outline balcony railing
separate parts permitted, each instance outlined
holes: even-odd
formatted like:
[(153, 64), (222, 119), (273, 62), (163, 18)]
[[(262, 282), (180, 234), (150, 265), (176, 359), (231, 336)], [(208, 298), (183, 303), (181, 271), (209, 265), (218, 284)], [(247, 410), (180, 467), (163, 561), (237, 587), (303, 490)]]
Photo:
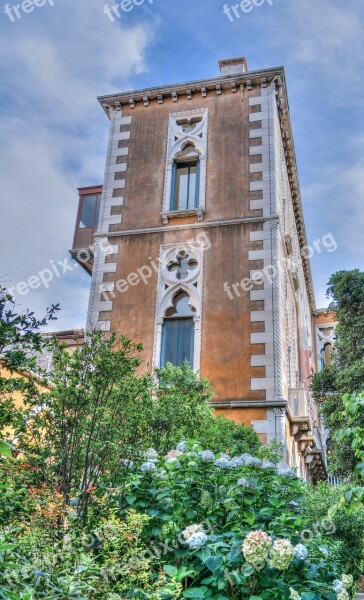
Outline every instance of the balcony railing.
[(303, 389), (294, 388), (289, 390), (288, 403), (290, 412), (293, 417), (308, 417), (310, 414), (308, 398), (308, 394), (307, 390)]

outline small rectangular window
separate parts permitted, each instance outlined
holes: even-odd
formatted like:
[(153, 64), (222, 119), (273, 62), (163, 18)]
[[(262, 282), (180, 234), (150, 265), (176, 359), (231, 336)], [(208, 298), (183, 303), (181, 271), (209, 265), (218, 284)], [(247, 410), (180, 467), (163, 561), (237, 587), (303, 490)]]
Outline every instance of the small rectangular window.
[(97, 195), (87, 195), (83, 196), (82, 201), (82, 206), (80, 220), (79, 228), (96, 228), (98, 223), (100, 208), (101, 195), (99, 194)]

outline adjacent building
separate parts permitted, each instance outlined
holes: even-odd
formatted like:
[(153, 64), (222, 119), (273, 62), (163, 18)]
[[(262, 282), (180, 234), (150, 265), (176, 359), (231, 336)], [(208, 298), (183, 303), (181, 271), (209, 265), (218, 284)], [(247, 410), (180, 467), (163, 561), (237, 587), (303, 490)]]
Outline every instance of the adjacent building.
[(99, 97), (110, 128), (103, 185), (79, 189), (80, 199), (72, 255), (92, 275), (87, 325), (122, 332), (143, 343), (146, 365), (151, 368), (186, 360), (211, 381), (216, 393), (213, 402), (216, 409), (235, 421), (253, 425), (264, 443), (275, 439), (285, 443), (287, 464), (298, 468), (301, 475), (314, 481), (326, 477), (326, 464), (317, 412), (309, 392), (309, 378), (316, 365), (312, 317), (315, 306), (284, 70), (280, 67), (249, 72), (245, 57), (219, 61), (219, 77)]

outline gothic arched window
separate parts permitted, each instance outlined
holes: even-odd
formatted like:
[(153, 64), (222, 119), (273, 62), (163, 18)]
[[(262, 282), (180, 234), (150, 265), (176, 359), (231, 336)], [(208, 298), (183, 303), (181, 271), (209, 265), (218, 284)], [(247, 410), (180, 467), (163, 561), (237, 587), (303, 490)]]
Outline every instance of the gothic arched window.
[(164, 367), (167, 363), (171, 363), (176, 366), (180, 366), (186, 359), (193, 369), (194, 337), (194, 322), (193, 318), (196, 311), (189, 305), (190, 297), (185, 291), (180, 291), (174, 296), (173, 306), (167, 310), (163, 321), (162, 338), (161, 367)]

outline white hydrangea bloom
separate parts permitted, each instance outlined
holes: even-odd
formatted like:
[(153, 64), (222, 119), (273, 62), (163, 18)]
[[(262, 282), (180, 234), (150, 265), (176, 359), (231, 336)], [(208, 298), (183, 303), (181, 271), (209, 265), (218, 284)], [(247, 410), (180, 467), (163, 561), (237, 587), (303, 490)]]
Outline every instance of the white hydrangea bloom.
[(252, 565), (261, 563), (265, 561), (268, 557), (272, 542), (271, 538), (268, 534), (261, 530), (257, 530), (252, 532), (248, 534), (243, 543), (242, 547), (242, 551), (244, 556), (248, 563), (252, 564)]
[(353, 577), (352, 575), (343, 574), (341, 578), (341, 581), (345, 589), (350, 589), (353, 585), (354, 582)]
[(292, 561), (295, 555), (295, 551), (289, 539), (279, 539), (274, 541), (272, 549), (270, 553), (270, 565), (273, 567), (283, 571), (287, 569)]

